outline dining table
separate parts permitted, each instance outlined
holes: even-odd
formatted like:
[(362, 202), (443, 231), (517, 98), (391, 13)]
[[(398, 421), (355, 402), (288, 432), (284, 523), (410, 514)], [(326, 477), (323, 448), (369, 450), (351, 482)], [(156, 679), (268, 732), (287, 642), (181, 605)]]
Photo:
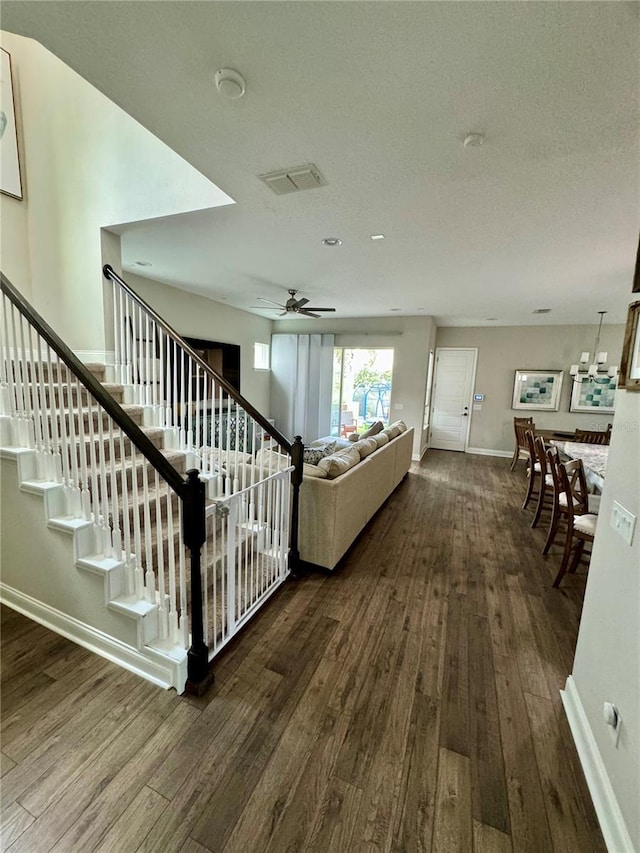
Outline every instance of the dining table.
[(587, 481), (596, 493), (601, 493), (603, 489), (608, 457), (609, 445), (596, 445), (559, 439), (550, 440), (558, 449), (561, 456), (570, 459), (582, 459), (585, 470)]

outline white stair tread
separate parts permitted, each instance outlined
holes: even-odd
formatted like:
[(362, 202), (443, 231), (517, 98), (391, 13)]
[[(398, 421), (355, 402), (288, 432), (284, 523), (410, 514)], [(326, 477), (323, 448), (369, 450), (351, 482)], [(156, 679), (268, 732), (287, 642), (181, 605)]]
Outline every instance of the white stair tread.
[(123, 613), (144, 616), (156, 610), (157, 605), (144, 599), (137, 599), (132, 596), (120, 596), (119, 598), (111, 600), (108, 604), (108, 607)]

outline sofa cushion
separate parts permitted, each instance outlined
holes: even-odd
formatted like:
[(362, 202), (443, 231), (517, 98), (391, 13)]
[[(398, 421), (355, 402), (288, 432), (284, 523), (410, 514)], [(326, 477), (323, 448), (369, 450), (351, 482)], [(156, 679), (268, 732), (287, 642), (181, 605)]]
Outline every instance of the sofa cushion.
[(383, 431), (372, 437), (376, 443), (378, 448), (389, 442), (389, 435)]
[(320, 461), (317, 467), (322, 470), (326, 471), (327, 479), (334, 479), (349, 470), (360, 462), (360, 455), (357, 450), (351, 449), (325, 457)]
[(336, 451), (336, 442), (334, 441), (319, 447), (305, 447), (303, 455), (304, 462), (311, 465), (317, 465), (322, 458), (330, 455)]
[(370, 438), (361, 439), (352, 445), (352, 449), (358, 450), (361, 460), (365, 458), (376, 450), (378, 445), (377, 444), (374, 437), (368, 437)]
[(401, 433), (406, 431), (408, 427), (407, 427), (406, 423), (402, 420), (399, 420), (389, 425), (392, 427), (398, 427)]
[(393, 425), (386, 428), (382, 430), (382, 434), (386, 434), (390, 440), (400, 435), (401, 431), (398, 426)]
[(305, 463), (303, 465), (303, 477), (320, 478), (324, 479), (327, 478), (327, 472), (316, 465)]
[(290, 458), (287, 454), (283, 454), (263, 448), (258, 451), (255, 458), (255, 464), (265, 469), (273, 471), (282, 470), (290, 466), (291, 462)]

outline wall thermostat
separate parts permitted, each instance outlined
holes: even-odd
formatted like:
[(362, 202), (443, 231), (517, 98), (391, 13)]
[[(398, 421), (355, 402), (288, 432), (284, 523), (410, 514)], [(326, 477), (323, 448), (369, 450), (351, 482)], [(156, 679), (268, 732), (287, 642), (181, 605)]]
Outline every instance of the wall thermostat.
[(483, 402), (485, 398), (485, 395), (481, 393), (474, 393), (473, 398), (474, 402)]

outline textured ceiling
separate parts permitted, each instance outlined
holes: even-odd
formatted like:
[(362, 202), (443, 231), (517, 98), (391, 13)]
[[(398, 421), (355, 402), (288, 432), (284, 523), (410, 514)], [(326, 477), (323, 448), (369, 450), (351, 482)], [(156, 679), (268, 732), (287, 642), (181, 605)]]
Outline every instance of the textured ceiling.
[[(235, 206), (129, 225), (122, 229), (124, 267), (142, 259), (153, 264), (136, 272), (247, 309), (261, 296), (281, 301), (294, 286), (315, 305), (334, 305), (338, 317), (385, 316), (391, 313), (436, 315), (440, 325), (507, 324), (597, 322), (597, 311), (607, 309), (609, 322), (623, 322), (629, 301), (640, 219), (639, 44), (638, 3), (404, 2), (17, 2), (2, 0), (2, 28), (37, 39), (210, 178), (236, 201)], [(328, 187), (277, 197), (256, 177), (263, 172), (311, 162), (318, 164)], [(215, 91), (212, 74), (223, 65), (239, 69), (247, 80), (247, 94), (239, 101), (224, 101)], [(469, 131), (482, 131), (487, 139), (481, 148), (464, 149), (462, 141)], [(320, 241), (327, 236), (340, 236), (343, 245), (329, 250)], [(553, 313), (534, 318), (532, 310), (551, 307)], [(385, 233), (385, 241), (371, 242), (374, 233)]]

